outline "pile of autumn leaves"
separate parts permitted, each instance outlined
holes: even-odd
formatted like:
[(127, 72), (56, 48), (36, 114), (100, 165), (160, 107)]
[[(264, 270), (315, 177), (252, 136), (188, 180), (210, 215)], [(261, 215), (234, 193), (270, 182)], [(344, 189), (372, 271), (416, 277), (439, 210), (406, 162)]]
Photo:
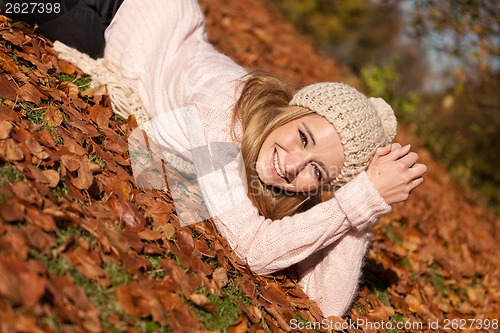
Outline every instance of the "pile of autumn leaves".
[[(108, 97), (98, 90), (90, 89), (80, 92), (76, 84), (58, 79), (63, 75), (81, 76), (77, 69), (65, 62), (59, 60), (47, 41), (19, 23), (14, 24), (0, 17), (0, 95), (3, 101), (0, 110), (0, 170), (19, 174), (19, 180), (2, 175), (0, 186), (0, 332), (48, 332), (54, 329), (51, 322), (64, 331), (79, 331), (100, 332), (111, 326), (133, 332), (139, 330), (136, 318), (145, 318), (158, 323), (158, 327), (175, 331), (199, 331), (204, 330), (193, 309), (197, 308), (209, 313), (218, 312), (217, 307), (209, 302), (206, 292), (224, 297), (224, 288), (229, 284), (236, 285), (248, 300), (247, 304), (235, 304), (243, 315), (230, 324), (235, 332), (266, 327), (276, 331), (284, 331), (288, 321), (299, 313), (307, 320), (320, 320), (319, 310), (288, 277), (280, 276), (269, 279), (254, 277), (229, 249), (210, 223), (199, 223), (191, 229), (180, 226), (169, 193), (140, 189), (135, 184), (127, 151), (127, 136), (134, 127), (134, 120), (124, 121), (112, 115)], [(94, 282), (96, 287), (110, 289), (121, 310), (105, 318), (74, 278), (51, 267), (54, 257), (65, 260), (83, 277)], [(117, 264), (128, 276), (126, 283), (116, 283), (105, 268)], [(60, 244), (57, 236), (75, 228), (92, 237), (69, 236)], [(155, 265), (161, 276), (152, 276), (152, 258), (157, 258)]]
[[(27, 27), (0, 16), (0, 169), (3, 173), (0, 177), (0, 332), (40, 332), (63, 331), (91, 332), (114, 331), (151, 331), (196, 332), (205, 330), (199, 313), (213, 314), (220, 311), (208, 295), (226, 296), (229, 288), (237, 289), (244, 299), (233, 305), (241, 314), (227, 325), (229, 332), (291, 331), (291, 322), (320, 323), (323, 319), (317, 306), (306, 297), (287, 272), (266, 278), (254, 276), (229, 248), (210, 222), (199, 223), (189, 228), (180, 226), (169, 192), (140, 189), (132, 176), (126, 136), (137, 126), (133, 118), (126, 120), (113, 116), (109, 99), (101, 88), (82, 89), (62, 78), (82, 78), (82, 72), (66, 62), (60, 61), (48, 42)], [(470, 206), (443, 178), (443, 170), (433, 169), (439, 176), (429, 179), (427, 191), (418, 192), (415, 199), (380, 221), (376, 228), (360, 294), (350, 314), (344, 321), (405, 321), (426, 323), (437, 318), (499, 318), (498, 260), (494, 255), (496, 246), (495, 221), (478, 207)], [(320, 58), (295, 50), (287, 43), (265, 34), (274, 22), (263, 22), (263, 15), (249, 15), (255, 22), (238, 20), (237, 10), (214, 3), (203, 7), (209, 14), (208, 23), (221, 22), (220, 29), (211, 34), (221, 49), (232, 47), (237, 61), (249, 67), (258, 66), (269, 43), (277, 45), (276, 65), (295, 81), (317, 80), (321, 74), (293, 62), (295, 57), (320, 62)], [(102, 311), (104, 305), (89, 293), (89, 285), (115, 303), (114, 311)], [(216, 39), (229, 28), (239, 30), (224, 42)], [(324, 70), (335, 71), (335, 66), (326, 60)], [(374, 331), (360, 325), (348, 331)], [(300, 44), (301, 51), (313, 52), (310, 45)], [(260, 5), (246, 5), (253, 10), (264, 10)], [(118, 280), (113, 268), (127, 277)], [(78, 273), (66, 275), (65, 267)], [(65, 262), (63, 269), (53, 262)], [(253, 45), (250, 51), (243, 45)], [(433, 165), (428, 155), (426, 163)]]

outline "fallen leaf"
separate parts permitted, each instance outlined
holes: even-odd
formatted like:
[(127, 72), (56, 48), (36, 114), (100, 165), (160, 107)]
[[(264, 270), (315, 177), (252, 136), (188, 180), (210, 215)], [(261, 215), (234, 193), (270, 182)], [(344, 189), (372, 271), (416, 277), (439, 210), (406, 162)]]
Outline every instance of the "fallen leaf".
[(98, 104), (96, 104), (91, 108), (90, 113), (90, 119), (91, 119), (96, 123), (99, 128), (107, 128), (109, 123), (110, 118), (112, 115), (112, 111), (108, 108), (106, 108)]
[(45, 98), (44, 97), (37, 88), (37, 87), (31, 84), (24, 84), (18, 91), (18, 96), (20, 100), (34, 103), (37, 105), (41, 105), (41, 100)]
[(212, 272), (212, 277), (216, 284), (219, 289), (221, 289), (225, 287), (228, 284), (229, 280), (227, 273), (227, 271), (224, 267), (220, 267), (216, 269), (215, 269), (213, 273)]
[(52, 105), (51, 105), (46, 108), (44, 116), (44, 120), (46, 121), (48, 126), (55, 127), (61, 125), (64, 119), (62, 114), (59, 109)]
[(188, 297), (193, 303), (202, 309), (210, 313), (216, 313), (218, 310), (217, 306), (209, 301), (207, 296), (203, 294), (192, 294)]
[[(3, 76), (5, 75), (0, 75), (0, 96), (2, 96), (2, 98), (15, 101), (17, 98), (17, 88), (13, 81), (8, 79)], [(0, 58), (0, 63), (2, 63), (1, 59)]]
[(416, 313), (419, 311), (421, 303), (420, 305), (420, 303), (416, 297), (410, 294), (405, 297), (405, 301), (407, 304), (409, 308), (409, 310), (415, 313)]
[(2, 159), (8, 162), (13, 162), (22, 160), (24, 158), (24, 154), (22, 150), (18, 145), (16, 141), (10, 138), (6, 139), (8, 140), (4, 140), (0, 141), (0, 159)]
[(13, 201), (12, 199), (8, 202), (0, 203), (0, 215), (5, 222), (14, 222), (23, 221), (24, 219), (25, 210), (25, 206), (14, 199)]
[(9, 138), (11, 130), (12, 130), (13, 126), (9, 121), (0, 120), (0, 140), (4, 140), (8, 138)]
[(108, 201), (110, 207), (119, 219), (119, 220), (127, 229), (135, 231), (143, 230), (145, 224), (145, 219), (136, 206), (128, 200), (124, 199), (119, 199), (113, 198)]
[(48, 232), (53, 231), (55, 231), (56, 227), (56, 224), (53, 217), (50, 215), (39, 211), (39, 210), (27, 207), (26, 212), (26, 219), (31, 223), (39, 227), (43, 230)]
[(86, 157), (85, 156), (80, 159), (80, 161), (79, 166), (77, 172), (77, 177), (75, 177), (71, 179), (71, 183), (77, 188), (81, 190), (85, 190), (89, 189), (92, 184), (94, 180), (93, 175), (90, 169), (89, 162), (88, 162)]
[(229, 327), (228, 326), (227, 332), (230, 333), (246, 333), (248, 330), (248, 321), (246, 317), (239, 317), (235, 323)]
[(42, 173), (44, 176), (48, 181), (47, 186), (50, 188), (55, 188), (59, 184), (60, 178), (59, 174), (57, 171), (50, 169), (46, 170), (42, 170)]
[(41, 160), (43, 160), (49, 157), (49, 153), (45, 152), (43, 147), (32, 137), (29, 137), (25, 142), (25, 144), (29, 149), (32, 155), (40, 159)]

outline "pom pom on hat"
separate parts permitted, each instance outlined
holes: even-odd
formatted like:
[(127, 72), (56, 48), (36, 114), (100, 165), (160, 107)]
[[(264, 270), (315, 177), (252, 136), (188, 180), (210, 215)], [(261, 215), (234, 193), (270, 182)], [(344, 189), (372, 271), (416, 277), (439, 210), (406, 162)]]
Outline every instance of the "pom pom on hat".
[(395, 136), (397, 131), (397, 120), (394, 114), (394, 112), (390, 105), (386, 101), (381, 98), (375, 98), (371, 97), (369, 99), (372, 104), (375, 108), (381, 120), (382, 124), (387, 136), (392, 140)]
[(305, 87), (296, 92), (289, 104), (306, 108), (323, 116), (333, 125), (340, 137), (344, 151), (344, 163), (340, 172), (331, 184), (335, 186), (341, 186), (366, 169), (377, 148), (389, 144), (397, 133), (397, 121), (392, 108), (382, 98), (368, 98), (354, 88), (345, 84), (336, 82), (323, 82), (313, 84)]

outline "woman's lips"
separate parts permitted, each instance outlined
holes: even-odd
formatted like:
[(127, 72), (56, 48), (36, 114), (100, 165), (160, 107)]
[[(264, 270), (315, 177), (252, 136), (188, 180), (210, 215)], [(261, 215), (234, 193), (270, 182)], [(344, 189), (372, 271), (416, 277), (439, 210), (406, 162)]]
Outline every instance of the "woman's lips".
[(282, 179), (286, 180), (286, 178), (279, 165), (279, 158), (277, 150), (275, 148), (273, 155), (272, 163), (271, 163), (273, 171), (274, 171), (275, 175)]

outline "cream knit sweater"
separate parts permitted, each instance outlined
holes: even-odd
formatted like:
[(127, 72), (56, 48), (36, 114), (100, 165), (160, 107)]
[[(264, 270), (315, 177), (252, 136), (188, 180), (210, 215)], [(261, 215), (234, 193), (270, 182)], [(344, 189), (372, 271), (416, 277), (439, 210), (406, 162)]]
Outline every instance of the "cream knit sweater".
[[(225, 183), (217, 172), (201, 177), (200, 184), (204, 200), (219, 231), (227, 240), (236, 253), (258, 274), (269, 274), (291, 266), (295, 267), (300, 277), (299, 282), (309, 297), (317, 301), (326, 316), (344, 314), (356, 294), (362, 263), (370, 236), (368, 228), (380, 215), (390, 212), (390, 206), (385, 203), (364, 172), (336, 192), (335, 197), (303, 213), (273, 221), (261, 216), (246, 195), (245, 187), (238, 170), (239, 166), (236, 160), (225, 167)], [(130, 88), (139, 96), (150, 118), (158, 117), (167, 112), (189, 108), (196, 111), (201, 122), (201, 133), (207, 142), (228, 142), (239, 145), (231, 139), (230, 126), (232, 107), (238, 96), (237, 84), (247, 72), (231, 60), (214, 49), (207, 39), (203, 15), (196, 0), (125, 0), (106, 32), (105, 62), (118, 69)], [(188, 133), (181, 131), (163, 131), (159, 128), (156, 132), (158, 142), (174, 150), (189, 149)], [(224, 194), (229, 184), (232, 192), (231, 200)], [(172, 124), (165, 123), (165, 128), (172, 128)]]

